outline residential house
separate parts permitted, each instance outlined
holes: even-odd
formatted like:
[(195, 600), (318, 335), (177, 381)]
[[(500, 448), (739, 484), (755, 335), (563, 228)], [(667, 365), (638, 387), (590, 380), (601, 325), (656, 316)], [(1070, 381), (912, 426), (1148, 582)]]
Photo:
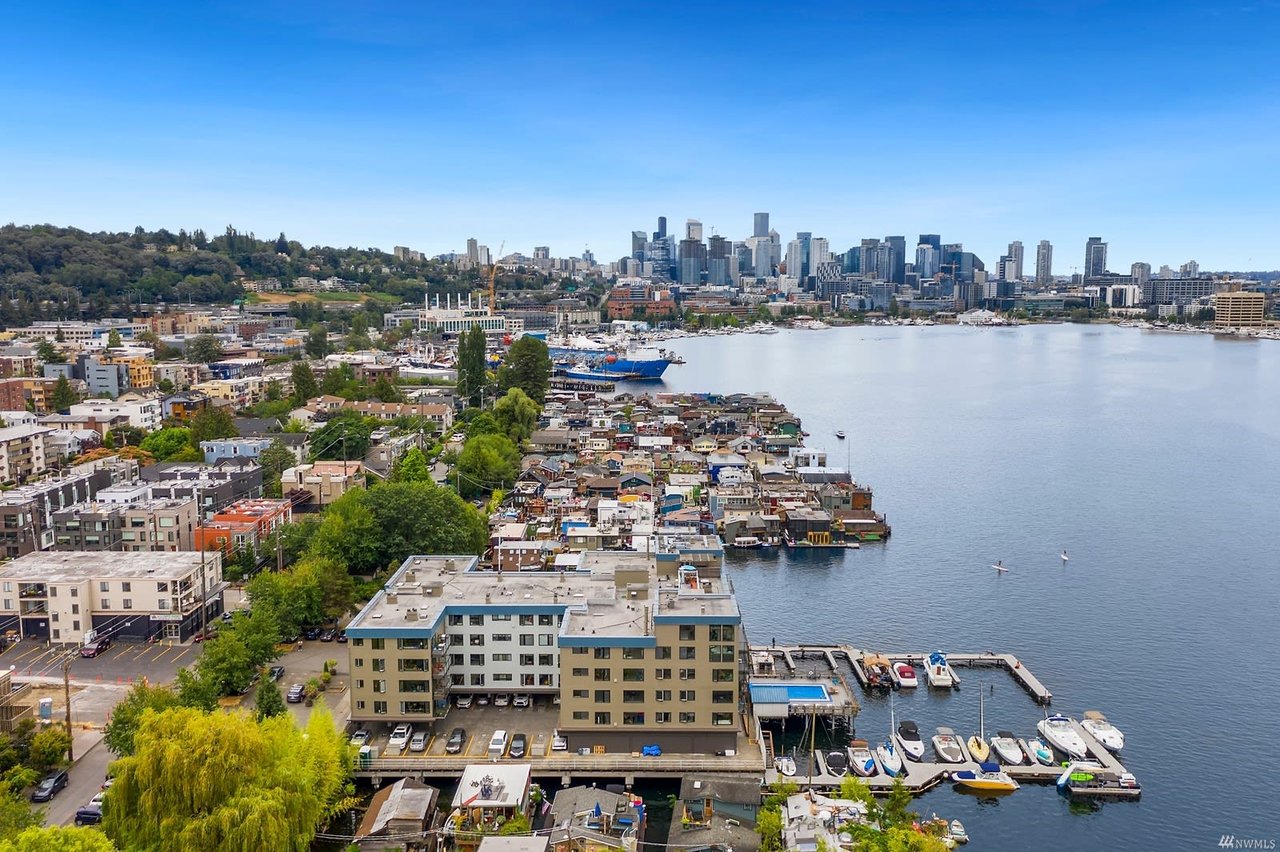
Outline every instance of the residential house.
[(355, 843), (362, 852), (391, 852), (405, 849), (407, 845), (419, 840), (425, 843), (433, 826), (439, 790), (411, 778), (405, 778), (379, 790), (374, 794), (354, 836)]

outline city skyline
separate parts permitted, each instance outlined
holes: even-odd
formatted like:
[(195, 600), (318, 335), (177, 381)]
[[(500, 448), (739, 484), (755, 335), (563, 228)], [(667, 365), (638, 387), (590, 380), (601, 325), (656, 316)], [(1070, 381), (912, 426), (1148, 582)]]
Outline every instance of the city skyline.
[[(867, 235), (944, 232), (994, 266), (1010, 242), (1053, 242), (1060, 271), (1084, 264), (1083, 240), (1104, 234), (1112, 269), (1198, 260), (1205, 270), (1280, 269), (1268, 195), (1278, 171), (1268, 144), (1280, 71), (1265, 59), (1279, 24), (1266, 5), (1223, 11), (1203, 3), (1111, 8), (1088, 3), (965, 9), (926, 3), (907, 10), (817, 5), (799, 16), (766, 4), (746, 4), (727, 17), (714, 9), (690, 9), (665, 25), (648, 10), (560, 9), (555, 16), (515, 5), (431, 9), (388, 3), (362, 9), (358, 21), (344, 5), (224, 4), (213, 14), (198, 8), (120, 10), (78, 1), (67, 7), (17, 7), (0, 40), (8, 58), (10, 106), (22, 129), (0, 140), (5, 220), (107, 230), (156, 227), (286, 233), (308, 245), (412, 246), (430, 254), (464, 251), (467, 237), (528, 252), (547, 244), (559, 255), (625, 256), (630, 232), (660, 215), (701, 220), (705, 230), (737, 241), (753, 234), (752, 212), (767, 210), (778, 233), (811, 232), (841, 252)], [(1189, 39), (1234, 45), (1229, 67), (1202, 50), (1168, 63), (1168, 49)], [(858, 50), (810, 51), (835, 33), (857, 41)], [(877, 93), (873, 122), (863, 106), (869, 86)], [(686, 95), (707, 106), (681, 114)], [(865, 38), (870, 33), (909, 33), (911, 38)]]

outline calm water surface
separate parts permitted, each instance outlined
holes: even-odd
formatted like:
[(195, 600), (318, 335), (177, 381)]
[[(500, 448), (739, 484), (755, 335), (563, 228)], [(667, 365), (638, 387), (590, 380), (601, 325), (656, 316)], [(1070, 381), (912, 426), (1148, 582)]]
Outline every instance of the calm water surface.
[[(1054, 709), (1077, 716), (1085, 709), (1100, 709), (1127, 734), (1124, 761), (1144, 786), (1142, 801), (1075, 810), (1051, 788), (1027, 787), (992, 804), (940, 788), (917, 802), (917, 809), (964, 820), (976, 850), (1212, 849), (1223, 835), (1280, 840), (1280, 721), (1280, 579), (1280, 343), (1223, 340), (1107, 327), (1064, 325), (993, 329), (867, 327), (684, 339), (669, 344), (688, 361), (648, 390), (769, 391), (802, 419), (810, 446), (822, 447), (875, 489), (875, 503), (894, 527), (891, 541), (856, 551), (735, 557), (730, 568), (752, 642), (845, 642), (874, 650), (1012, 651), (1055, 693)], [(963, 690), (945, 697), (898, 694), (897, 716), (916, 719), (924, 731), (945, 723), (965, 737), (978, 729), (978, 687), (988, 691), (985, 724), (1030, 736), (1041, 712), (1006, 675), (962, 669)], [(889, 727), (889, 701), (867, 696), (856, 723), (859, 736), (882, 737)], [(988, 567), (998, 559), (1013, 569), (1003, 576)]]

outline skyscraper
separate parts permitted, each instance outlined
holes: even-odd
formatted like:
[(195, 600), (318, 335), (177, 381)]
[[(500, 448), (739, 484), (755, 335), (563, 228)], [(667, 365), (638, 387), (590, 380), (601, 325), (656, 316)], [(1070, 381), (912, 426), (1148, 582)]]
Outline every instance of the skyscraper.
[(920, 234), (918, 244), (929, 245), (936, 249), (941, 250), (940, 234)]
[(1022, 279), (1023, 271), (1023, 244), (1019, 241), (1015, 240), (1009, 244), (1007, 254), (1010, 262), (1008, 267), (1010, 275), (1004, 280), (1019, 281)]
[(922, 242), (917, 246), (915, 258), (915, 271), (921, 281), (932, 279), (938, 274), (940, 262), (940, 253), (938, 247), (928, 243)]
[(1180, 266), (1179, 278), (1199, 278), (1200, 270), (1198, 262), (1193, 259)]
[(1037, 247), (1035, 281), (1036, 285), (1041, 287), (1048, 286), (1052, 281), (1052, 260), (1053, 248), (1051, 243), (1047, 240), (1041, 240)]
[(883, 280), (883, 276), (878, 264), (880, 242), (877, 238), (861, 239), (861, 244), (859, 248), (859, 270), (864, 277)]
[(731, 245), (723, 236), (713, 235), (708, 239), (707, 252), (707, 283), (713, 285), (728, 285), (730, 281), (730, 270), (729, 257)]
[(1084, 271), (1085, 278), (1105, 275), (1107, 269), (1107, 244), (1099, 237), (1091, 237), (1087, 240)]
[(667, 220), (665, 216), (658, 216), (658, 228), (655, 234), (655, 241), (667, 237)]
[(883, 243), (889, 247), (887, 256), (888, 268), (881, 271), (886, 281), (901, 285), (905, 282), (906, 244), (904, 236), (886, 236)]
[(769, 233), (769, 212), (756, 212), (754, 216), (753, 236), (757, 238), (767, 238)]
[(754, 274), (758, 279), (773, 275), (773, 251), (774, 247), (772, 241), (767, 238), (753, 238), (754, 244), (751, 248), (751, 262)]
[(805, 250), (803, 242), (798, 238), (788, 243), (785, 257), (786, 275), (798, 279), (803, 277), (804, 257)]
[(703, 238), (703, 225), (699, 220), (689, 219), (686, 224), (686, 239), (693, 240), (701, 242)]
[(466, 246), (467, 258), (473, 266), (479, 263), (478, 242), (476, 238), (469, 238), (466, 242)]
[(647, 239), (646, 232), (640, 230), (632, 231), (631, 246), (631, 257), (637, 260), (643, 260)]
[(809, 267), (811, 274), (816, 275), (819, 264), (832, 260), (829, 248), (829, 241), (825, 238), (818, 237), (812, 239), (810, 245), (810, 250)]
[[(811, 274), (810, 257), (810, 245), (812, 238), (811, 232), (798, 232), (795, 239), (800, 243), (802, 248), (800, 269), (793, 270), (788, 263), (788, 274), (802, 279)], [(788, 252), (790, 255), (790, 247)]]

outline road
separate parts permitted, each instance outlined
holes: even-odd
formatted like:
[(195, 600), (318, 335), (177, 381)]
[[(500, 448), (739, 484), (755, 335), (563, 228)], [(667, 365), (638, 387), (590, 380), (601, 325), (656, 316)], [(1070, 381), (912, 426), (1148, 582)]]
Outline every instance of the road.
[(107, 767), (114, 756), (100, 740), (85, 752), (68, 771), (69, 781), (68, 786), (46, 805), (45, 825), (65, 825), (73, 822), (76, 811), (99, 791), (105, 778)]

